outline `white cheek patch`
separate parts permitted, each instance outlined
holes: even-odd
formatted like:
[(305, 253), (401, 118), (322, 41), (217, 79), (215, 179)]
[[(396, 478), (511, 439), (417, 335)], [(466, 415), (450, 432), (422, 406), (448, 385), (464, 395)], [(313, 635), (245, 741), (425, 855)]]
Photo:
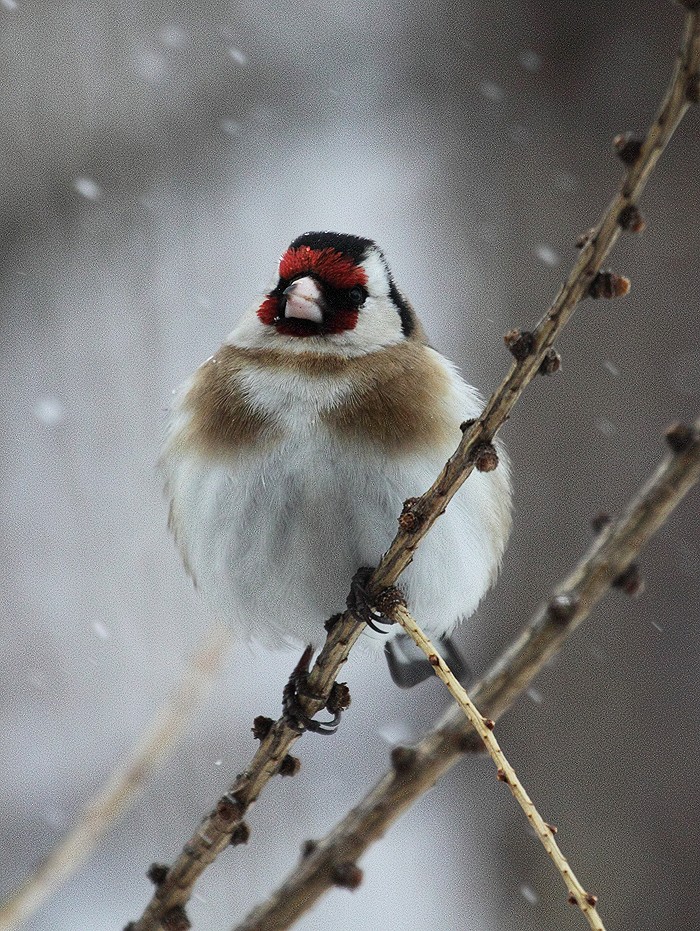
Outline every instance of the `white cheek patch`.
[(348, 338), (348, 344), (356, 347), (364, 352), (370, 352), (380, 348), (400, 342), (404, 339), (400, 317), (394, 304), (388, 297), (370, 297), (360, 309), (356, 326), (353, 330), (341, 335)]
[(361, 264), (367, 276), (367, 289), (370, 294), (376, 297), (388, 296), (389, 292), (389, 274), (383, 259), (379, 252), (372, 250)]

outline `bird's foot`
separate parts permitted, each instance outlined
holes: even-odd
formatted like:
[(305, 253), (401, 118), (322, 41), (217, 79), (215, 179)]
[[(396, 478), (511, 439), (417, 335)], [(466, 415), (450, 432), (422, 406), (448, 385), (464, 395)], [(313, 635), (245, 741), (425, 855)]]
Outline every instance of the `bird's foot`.
[(352, 579), (350, 593), (347, 600), (347, 608), (354, 616), (363, 621), (373, 630), (380, 634), (385, 635), (389, 632), (385, 627), (391, 626), (394, 622), (391, 618), (382, 613), (376, 603), (377, 599), (370, 596), (367, 584), (369, 578), (374, 570), (370, 567), (362, 567), (357, 571)]
[(306, 731), (322, 734), (335, 734), (340, 722), (342, 708), (339, 701), (329, 707), (338, 683), (334, 687), (327, 708), (334, 716), (330, 721), (316, 721), (305, 712), (300, 702), (301, 696), (317, 700), (323, 697), (308, 690), (307, 686), (310, 661), (313, 654), (313, 647), (307, 646), (283, 690), (283, 713), (287, 720), (293, 727), (301, 732)]

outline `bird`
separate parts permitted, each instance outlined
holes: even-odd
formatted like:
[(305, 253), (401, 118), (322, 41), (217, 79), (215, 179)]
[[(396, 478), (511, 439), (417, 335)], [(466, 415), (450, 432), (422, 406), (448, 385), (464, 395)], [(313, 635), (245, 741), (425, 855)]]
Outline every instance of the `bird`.
[[(478, 392), (460, 376), (455, 365), (429, 345), (424, 330), (410, 303), (397, 287), (384, 254), (371, 238), (322, 230), (299, 235), (283, 253), (267, 292), (242, 316), (220, 346), (173, 395), (160, 462), (169, 509), (169, 525), (187, 571), (213, 612), (246, 637), (271, 646), (302, 644), (316, 650), (325, 638), (324, 621), (345, 609), (347, 594), (361, 567), (375, 567), (392, 540), (404, 501), (427, 490), (459, 443), (464, 422), (479, 416), (484, 404)], [(438, 639), (455, 665), (461, 661), (448, 636), (458, 623), (472, 615), (497, 576), (511, 526), (511, 486), (507, 456), (498, 441), (499, 468), (471, 475), (423, 541), (399, 581), (410, 611), (428, 635)], [(397, 625), (382, 628), (370, 619), (359, 640), (370, 650), (385, 652), (393, 680), (404, 688), (430, 676), (432, 668)]]

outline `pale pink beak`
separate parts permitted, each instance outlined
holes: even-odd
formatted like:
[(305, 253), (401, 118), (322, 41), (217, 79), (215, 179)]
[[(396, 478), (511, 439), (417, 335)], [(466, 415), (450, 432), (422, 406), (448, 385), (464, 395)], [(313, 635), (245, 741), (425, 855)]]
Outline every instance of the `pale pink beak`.
[(284, 311), (285, 318), (292, 318), (303, 319), (319, 323), (323, 323), (323, 315), (320, 305), (321, 293), (315, 281), (309, 275), (293, 281), (283, 292), (286, 299)]

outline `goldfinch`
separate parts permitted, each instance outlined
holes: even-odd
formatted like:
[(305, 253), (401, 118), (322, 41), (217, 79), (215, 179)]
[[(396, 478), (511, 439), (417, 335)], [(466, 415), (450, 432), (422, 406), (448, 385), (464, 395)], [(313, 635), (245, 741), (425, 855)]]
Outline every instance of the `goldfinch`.
[[(359, 567), (376, 565), (392, 539), (404, 500), (426, 491), (461, 440), (461, 423), (478, 415), (483, 405), (476, 390), (463, 380), (451, 363), (429, 346), (414, 311), (395, 284), (384, 255), (372, 240), (348, 234), (309, 231), (295, 239), (283, 254), (269, 292), (238, 323), (220, 347), (175, 394), (161, 460), (169, 506), (169, 524), (189, 575), (214, 612), (243, 633), (271, 645), (296, 642), (318, 648), (325, 638), (324, 621), (345, 608), (347, 593)], [(425, 632), (450, 646), (447, 636), (459, 621), (470, 616), (496, 578), (511, 525), (510, 488), (507, 462), (502, 450), (496, 471), (472, 474), (422, 543), (399, 581), (409, 608)], [(396, 625), (382, 633), (367, 626), (361, 638), (370, 648), (385, 650), (393, 678), (401, 685), (410, 685), (431, 673), (428, 663), (416, 658)]]

